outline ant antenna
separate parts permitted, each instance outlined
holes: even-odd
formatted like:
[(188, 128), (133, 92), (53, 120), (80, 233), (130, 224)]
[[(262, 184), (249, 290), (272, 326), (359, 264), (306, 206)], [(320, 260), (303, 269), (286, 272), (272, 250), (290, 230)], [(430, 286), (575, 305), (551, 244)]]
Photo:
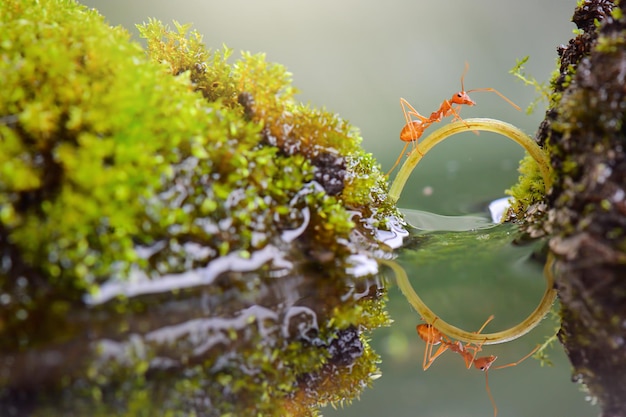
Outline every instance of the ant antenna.
[(461, 91), (464, 92), (465, 92), (464, 85), (464, 78), (469, 69), (469, 64), (466, 60), (464, 70), (461, 77)]

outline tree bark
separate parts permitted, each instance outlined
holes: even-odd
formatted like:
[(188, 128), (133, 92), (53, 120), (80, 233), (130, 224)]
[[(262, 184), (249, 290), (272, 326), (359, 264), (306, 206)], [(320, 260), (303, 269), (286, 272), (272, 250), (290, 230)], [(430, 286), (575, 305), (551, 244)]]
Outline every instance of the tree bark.
[(616, 5), (612, 1), (594, 0), (579, 4), (572, 19), (578, 27), (578, 35), (567, 44), (558, 48), (561, 61), (559, 76), (554, 81), (554, 98), (558, 104), (548, 111), (536, 138), (549, 151), (556, 178), (552, 192), (548, 195), (550, 248), (556, 256), (556, 283), (562, 306), (562, 325), (559, 335), (574, 368), (573, 380), (584, 383), (591, 394), (599, 400), (603, 417), (626, 416), (626, 155), (624, 149), (626, 139), (626, 2)]

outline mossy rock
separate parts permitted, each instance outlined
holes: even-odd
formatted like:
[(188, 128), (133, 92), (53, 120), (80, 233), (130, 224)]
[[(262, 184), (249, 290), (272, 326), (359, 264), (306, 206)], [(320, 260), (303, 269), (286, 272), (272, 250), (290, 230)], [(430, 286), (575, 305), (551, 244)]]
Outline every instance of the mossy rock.
[[(232, 65), (228, 61), (231, 50), (206, 51), (199, 34), (178, 23), (176, 33), (155, 20), (139, 27), (148, 44), (148, 55), (122, 28), (110, 28), (98, 13), (68, 0), (23, 1), (9, 0), (0, 5), (0, 75), (3, 81), (0, 112), (0, 406), (17, 416), (29, 409), (35, 415), (67, 413), (119, 415), (220, 415), (314, 414), (321, 403), (349, 401), (377, 374), (377, 355), (371, 351), (364, 333), (389, 322), (382, 308), (383, 284), (372, 280), (373, 292), (363, 291), (359, 297), (346, 295), (346, 289), (363, 284), (355, 265), (373, 263), (372, 250), (381, 248), (375, 232), (397, 214), (386, 196), (387, 185), (374, 159), (360, 148), (359, 132), (336, 115), (297, 103), (288, 71), (283, 66), (266, 62), (263, 55), (246, 54)], [(226, 311), (224, 321), (242, 317), (244, 326), (224, 330), (216, 320), (204, 333), (225, 338), (223, 347), (200, 352), (195, 338), (154, 339), (162, 327), (216, 318), (213, 310), (199, 306), (208, 299)], [(277, 272), (283, 285), (304, 278), (328, 293), (316, 306), (272, 305), (259, 288), (275, 284)], [(279, 329), (287, 314), (307, 312), (294, 323), (298, 332), (262, 331), (265, 325)], [(329, 383), (330, 375), (348, 367), (355, 371)], [(225, 346), (235, 352), (227, 364), (221, 363)], [(269, 310), (268, 316), (247, 309), (253, 304)], [(317, 325), (305, 326), (313, 315)], [(40, 369), (37, 378), (26, 371)]]

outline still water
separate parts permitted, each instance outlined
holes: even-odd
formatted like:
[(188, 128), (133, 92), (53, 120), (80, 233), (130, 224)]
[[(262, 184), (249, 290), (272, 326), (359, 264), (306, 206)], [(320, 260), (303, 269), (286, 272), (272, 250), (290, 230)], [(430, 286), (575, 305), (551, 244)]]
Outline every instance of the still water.
[[(452, 217), (434, 216), (427, 212), (405, 210), (407, 220), (432, 230), (414, 230), (406, 246), (399, 253), (398, 262), (404, 267), (415, 290), (431, 309), (447, 321), (468, 330), (477, 330), (490, 314), (496, 317), (486, 328), (486, 332), (503, 330), (520, 322), (535, 308), (545, 289), (542, 268), (541, 242), (520, 242), (514, 225), (490, 225), (487, 212)], [(485, 388), (485, 374), (475, 369), (467, 370), (461, 357), (452, 352), (446, 352), (425, 372), (422, 367), (425, 344), (416, 334), (415, 327), (421, 320), (395, 285), (394, 277), (390, 273), (389, 310), (394, 321), (391, 327), (375, 331), (371, 345), (382, 355), (382, 377), (374, 382), (374, 387), (364, 392), (360, 400), (338, 411), (328, 407), (322, 412), (326, 416), (379, 416), (391, 413), (396, 416), (493, 416), (493, 409)], [(514, 367), (490, 370), (489, 383), (500, 416), (532, 416), (547, 415), (588, 416), (597, 414), (598, 410), (590, 404), (580, 386), (570, 382), (570, 364), (559, 344), (554, 343), (546, 351), (553, 366), (542, 366), (539, 361), (531, 358)], [(558, 302), (548, 317), (535, 329), (521, 338), (502, 345), (484, 346), (481, 355), (498, 355), (493, 368), (517, 361), (554, 334), (558, 326)]]

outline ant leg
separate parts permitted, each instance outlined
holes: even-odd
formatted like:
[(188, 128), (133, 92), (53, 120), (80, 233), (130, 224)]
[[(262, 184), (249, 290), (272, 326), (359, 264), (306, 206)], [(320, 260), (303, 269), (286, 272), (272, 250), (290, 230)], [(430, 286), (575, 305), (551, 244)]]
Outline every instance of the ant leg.
[[(408, 126), (415, 146), (417, 149), (417, 141), (422, 135), (424, 129), (431, 123), (430, 119), (420, 114), (408, 101), (403, 98), (400, 98), (400, 102), (405, 120), (405, 126)], [(411, 116), (417, 118), (420, 123), (421, 121), (421, 130), (416, 130), (414, 126), (414, 121)], [(419, 154), (423, 156), (423, 154), (418, 150)]]
[[(459, 122), (463, 122), (464, 126), (470, 129), (470, 125), (458, 114), (461, 112), (461, 107), (460, 105), (455, 108), (451, 108), (450, 111), (455, 115), (452, 119), (453, 122), (458, 120)], [(476, 136), (480, 136), (480, 134), (477, 130), (472, 130), (472, 133), (476, 135)]]
[[(463, 122), (468, 129), (470, 129), (470, 127), (459, 114), (461, 109), (461, 105), (458, 105), (454, 107), (450, 107), (450, 108), (449, 112), (453, 114), (454, 116), (452, 120), (453, 121), (458, 121), (456, 120)], [(472, 132), (478, 136), (479, 134), (480, 133), (474, 130)]]
[(398, 165), (402, 159), (403, 156), (406, 150), (410, 143), (411, 142), (407, 142), (404, 147), (399, 156), (392, 167), (385, 175), (386, 177), (390, 177), (389, 176)]
[(537, 345), (533, 350), (523, 357), (517, 361), (504, 365), (499, 366), (492, 369), (499, 369), (516, 366), (534, 354), (541, 346), (542, 345)]
[[(433, 326), (437, 319), (436, 317), (432, 324), (420, 324), (416, 326), (417, 332), (421, 339), (425, 341), (426, 343), (423, 361), (423, 369), (427, 370), (437, 358), (450, 348), (453, 344), (449, 338)], [(433, 345), (441, 344), (438, 348), (434, 354), (433, 352)]]
[[(492, 368), (493, 369), (499, 369), (516, 366), (517, 365), (525, 360), (535, 353), (539, 349), (541, 345), (537, 345), (532, 351), (520, 359), (518, 361)], [(488, 381), (488, 375), (489, 367), (485, 368), (486, 384), (486, 390), (494, 409), (494, 417), (497, 417), (497, 407), (489, 386)]]
[[(448, 350), (448, 345), (446, 344), (442, 344), (433, 355), (432, 353), (432, 349), (433, 343), (430, 343), (430, 349), (428, 349), (425, 353), (423, 364), (423, 369), (424, 371), (428, 369), (441, 354)], [(427, 352), (428, 354), (428, 360), (426, 357)]]
[(494, 411), (494, 417), (497, 417), (497, 413), (498, 411), (497, 406), (494, 399), (489, 386), (488, 381), (488, 371), (485, 372), (486, 382), (486, 390), (488, 394), (490, 401), (492, 404)]
[(503, 99), (518, 111), (521, 111), (520, 107), (518, 106), (513, 102), (497, 90), (493, 88), (478, 88), (480, 89), (475, 89), (467, 91), (468, 94), (472, 92), (491, 92), (495, 93)]
[(482, 351), (482, 347), (486, 339), (481, 342), (475, 345), (468, 344), (466, 347), (466, 350), (472, 350), (473, 352), (471, 358), (466, 358), (466, 369), (470, 369), (473, 363), (476, 367), (476, 361), (477, 361), (476, 357), (478, 352)]
[[(457, 105), (455, 106), (451, 106), (449, 110), (449, 113), (452, 113), (454, 116), (452, 120), (452, 122), (457, 121), (463, 121), (459, 114), (461, 109), (461, 105)], [(450, 114), (446, 114), (447, 117)]]
[(476, 334), (480, 334), (484, 329), (495, 317), (494, 315), (490, 315), (488, 318), (479, 329), (476, 333), (475, 331)]
[[(482, 346), (486, 340), (485, 338), (481, 343), (473, 345), (468, 343), (465, 347), (466, 350), (472, 350), (473, 354), (470, 361), (470, 357), (464, 357), (466, 364), (467, 369), (470, 369), (475, 362), (476, 357), (478, 352), (482, 351)], [(474, 333), (479, 334), (483, 331), (486, 326), (494, 319), (495, 315), (490, 315), (480, 328)]]
[(427, 370), (431, 363), (430, 359), (432, 352), (432, 348), (434, 344), (430, 339), (426, 341), (426, 343), (423, 358), (423, 370)]
[(422, 122), (425, 123), (429, 121), (429, 119), (418, 112), (408, 101), (403, 98), (399, 98), (405, 119), (406, 124), (409, 124), (412, 120), (410, 117), (411, 115), (417, 118)]
[[(400, 97), (400, 102), (405, 120), (405, 125), (401, 132), (400, 139), (407, 142), (392, 168), (387, 172), (386, 177), (390, 175), (400, 162), (408, 146), (409, 142), (413, 143), (414, 147), (422, 157), (423, 155), (417, 144), (418, 139), (420, 138), (429, 119), (423, 116), (416, 110), (404, 99)], [(409, 130), (408, 138), (404, 136), (407, 129)], [(418, 119), (419, 120), (413, 120), (412, 116)]]

